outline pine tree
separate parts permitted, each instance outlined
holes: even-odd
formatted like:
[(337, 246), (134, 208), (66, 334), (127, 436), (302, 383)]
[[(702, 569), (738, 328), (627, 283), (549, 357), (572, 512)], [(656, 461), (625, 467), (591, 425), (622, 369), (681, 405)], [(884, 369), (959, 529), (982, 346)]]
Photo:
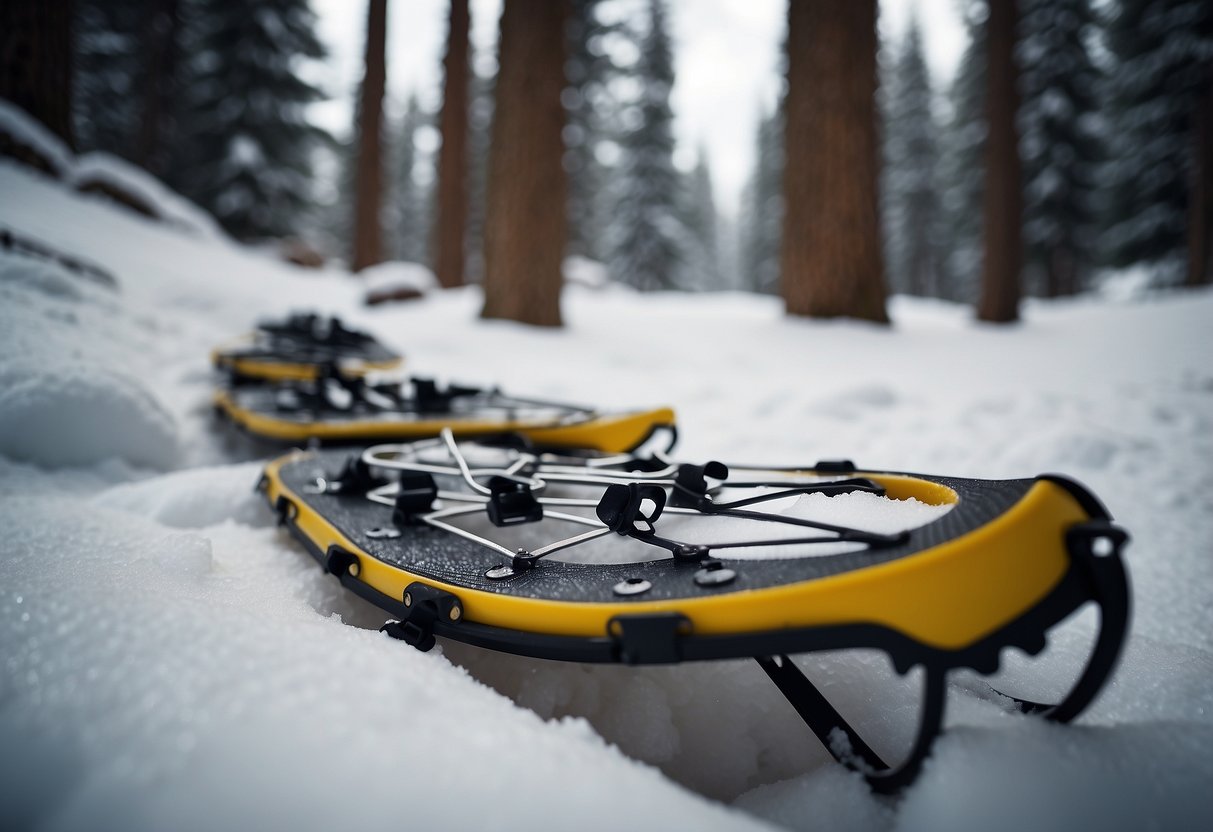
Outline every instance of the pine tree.
[(492, 141), (492, 126), (495, 107), (496, 76), (491, 74), (483, 74), (473, 71), (470, 89), (469, 124), (469, 161), (468, 182), (469, 204), (464, 240), (465, 261), (464, 274), (469, 283), (483, 282), (484, 274), (484, 240), (489, 172), (489, 160)]
[(427, 121), (415, 95), (409, 95), (398, 138), (394, 166), (397, 178), (392, 193), (395, 249), (394, 256), (400, 260), (425, 264), (429, 262), (428, 241), (430, 226), (430, 184), (419, 181), (417, 174), (418, 164), (416, 142), (416, 133)]
[(743, 287), (758, 292), (773, 294), (779, 293), (779, 263), (783, 213), (782, 180), (784, 163), (782, 117), (778, 109), (760, 120), (756, 142), (756, 160), (755, 169), (742, 194), (743, 211), (739, 229), (739, 254), (740, 282)]
[(1098, 93), (1102, 81), (1087, 46), (1087, 34), (1094, 21), (1088, 0), (1024, 0), (1018, 51), (1022, 100), (1019, 116), (1020, 151), (1023, 162), (1025, 278), (1033, 277), (1040, 293), (1050, 298), (1081, 291), (1094, 258), (1096, 227), (1094, 192), (1098, 182), (1098, 166), (1102, 157)]
[(930, 76), (923, 56), (920, 32), (916, 20), (912, 20), (900, 49), (885, 74), (881, 97), (884, 105), (885, 126), (882, 207), (888, 282), (893, 290), (917, 296), (943, 295), (943, 264), (946, 257), (939, 206), (939, 129), (935, 120)]
[(568, 29), (569, 41), (569, 58), (567, 62), (568, 86), (565, 92), (565, 104), (567, 116), (565, 165), (569, 175), (568, 215), (569, 227), (568, 252), (599, 260), (605, 259), (604, 218), (609, 211), (604, 198), (607, 191), (608, 173), (598, 156), (599, 147), (611, 134), (611, 125), (617, 106), (610, 84), (617, 74), (617, 68), (605, 47), (605, 38), (620, 26), (602, 23), (597, 13), (602, 0), (572, 0)]
[(811, 3), (789, 3), (787, 51), (788, 57), (785, 109), (784, 223), (781, 247), (781, 290), (789, 314), (829, 317), (845, 316), (887, 323), (878, 200), (880, 164), (876, 119), (876, 0), (817, 0)]
[(547, 0), (505, 0), (501, 18), (499, 45), (500, 61), (493, 126), (485, 230), (484, 318), (503, 318), (541, 326), (561, 326), (560, 301), (564, 247), (567, 239), (566, 194), (562, 133), (566, 117), (561, 99), (564, 86), (566, 4)]
[(467, 0), (450, 0), (447, 46), (443, 64), (444, 70), (443, 103), (439, 119), (442, 143), (439, 153), (436, 192), (437, 217), (433, 230), (432, 260), (436, 275), (444, 287), (464, 285), (467, 271), (465, 250), (468, 220), (468, 198), (469, 159), (468, 148), (469, 118), (469, 36), (470, 18)]
[(6, 0), (0, 7), (0, 97), (23, 109), (70, 147), (74, 146), (71, 112), (72, 17), (70, 4), (61, 2), (10, 2)]
[(189, 127), (181, 141), (188, 144), (189, 168), (180, 172), (179, 191), (205, 207), (238, 239), (252, 239), (283, 235), (291, 231), (312, 195), (311, 150), (328, 136), (308, 120), (305, 108), (322, 97), (316, 88), (299, 77), (298, 61), (323, 57), (324, 51), (315, 33), (315, 16), (306, 0), (267, 0), (252, 7), (238, 0), (199, 0), (197, 18), (199, 33), (191, 49)]
[(1120, 266), (1141, 263), (1158, 264), (1161, 280), (1174, 282), (1186, 269), (1190, 283), (1212, 280), (1209, 249), (1213, 223), (1213, 7), (1205, 0), (1118, 0), (1108, 25), (1108, 44), (1116, 60), (1111, 80), (1112, 160), (1104, 172), (1110, 184), (1109, 211), (1105, 239), (1111, 263)]
[(1022, 182), (1016, 121), (1019, 101), (1015, 55), (1018, 19), (1017, 0), (991, 0), (988, 41), (987, 115), (989, 127), (986, 145), (986, 174), (983, 205), (983, 246), (981, 291), (977, 311), (979, 320), (995, 323), (1008, 323), (1017, 320), (1021, 289), (1022, 245)]
[(623, 157), (618, 178), (620, 191), (613, 213), (611, 271), (615, 279), (645, 291), (678, 288), (687, 260), (688, 232), (682, 220), (680, 191), (684, 179), (673, 163), (674, 142), (670, 96), (675, 78), (672, 52), (666, 21), (666, 10), (663, 0), (649, 0), (649, 27), (640, 44), (641, 55), (633, 71), (641, 91), (639, 101), (632, 105), (631, 116), (636, 124), (621, 138)]
[(682, 189), (684, 200), (682, 211), (683, 223), (689, 233), (692, 244), (689, 248), (688, 258), (680, 284), (694, 290), (719, 290), (724, 288), (725, 279), (718, 236), (720, 220), (716, 207), (706, 151), (701, 147), (698, 152), (696, 167), (686, 176), (686, 183)]
[(352, 270), (356, 272), (383, 261), (384, 167), (382, 163), (384, 139), (383, 120), (383, 102), (386, 84), (386, 60), (387, 0), (369, 0), (364, 55), (365, 73), (360, 87), (356, 122), (357, 144), (353, 239)]
[(141, 69), (138, 35), (144, 3), (140, 0), (78, 0), (74, 9), (73, 121), (79, 151), (83, 152), (99, 150), (126, 157), (133, 151), (139, 116), (137, 90)]
[(941, 166), (943, 186), (942, 197), (945, 247), (947, 254), (944, 270), (946, 289), (939, 294), (947, 299), (974, 304), (978, 295), (981, 264), (982, 229), (981, 224), (985, 177), (985, 151), (988, 128), (985, 110), (987, 77), (987, 30), (988, 8), (984, 2), (971, 2), (965, 11), (969, 42), (960, 62), (950, 93), (951, 116), (944, 132), (943, 145), (945, 149)]

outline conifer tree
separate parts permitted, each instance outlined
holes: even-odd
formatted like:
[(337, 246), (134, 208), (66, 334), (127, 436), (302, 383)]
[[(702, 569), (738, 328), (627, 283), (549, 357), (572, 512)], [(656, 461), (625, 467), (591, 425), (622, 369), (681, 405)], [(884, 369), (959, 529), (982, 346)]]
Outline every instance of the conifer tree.
[(1110, 262), (1121, 266), (1140, 263), (1158, 263), (1163, 280), (1177, 281), (1182, 273), (1190, 284), (1213, 281), (1213, 256), (1209, 253), (1213, 231), (1213, 6), (1205, 0), (1120, 0), (1114, 5), (1108, 27), (1108, 44), (1116, 60), (1111, 80), (1112, 161), (1105, 170), (1105, 179), (1111, 183), (1106, 238)]
[(724, 288), (725, 278), (718, 238), (718, 228), (720, 221), (716, 206), (706, 151), (701, 147), (698, 153), (696, 166), (686, 177), (686, 184), (682, 191), (684, 195), (683, 222), (693, 242), (680, 284), (695, 290), (718, 290)]
[(419, 181), (417, 174), (418, 164), (416, 142), (417, 131), (426, 121), (426, 115), (422, 112), (416, 95), (409, 95), (398, 135), (394, 165), (396, 180), (392, 193), (395, 250), (393, 255), (400, 260), (425, 264), (429, 262), (428, 241), (430, 229), (430, 207), (431, 193), (430, 184)]
[(565, 92), (565, 104), (567, 115), (565, 165), (569, 175), (568, 213), (569, 229), (568, 252), (599, 260), (605, 259), (604, 223), (609, 210), (605, 197), (608, 191), (608, 173), (597, 154), (603, 141), (610, 137), (616, 106), (610, 83), (618, 71), (605, 46), (605, 37), (620, 27), (603, 23), (597, 13), (602, 0), (572, 0), (568, 27), (569, 43), (569, 58), (567, 62), (568, 86)]
[(141, 66), (138, 35), (144, 4), (138, 0), (77, 0), (74, 11), (73, 78), (73, 123), (79, 150), (83, 152), (99, 150), (126, 157), (132, 153), (138, 124), (138, 82)]
[(789, 3), (785, 113), (784, 217), (780, 265), (781, 291), (789, 314), (829, 317), (845, 316), (887, 323), (878, 201), (880, 163), (876, 119), (876, 0), (817, 0), (811, 3)]
[(384, 174), (383, 159), (383, 102), (386, 84), (386, 58), (387, 0), (369, 0), (364, 55), (365, 70), (359, 93), (356, 125), (357, 141), (353, 241), (351, 269), (356, 272), (384, 260), (383, 242)]
[(982, 282), (977, 314), (980, 320), (995, 323), (1008, 323), (1017, 320), (1021, 289), (1022, 245), (1022, 182), (1016, 121), (1019, 100), (1015, 54), (1018, 18), (1017, 0), (991, 0), (988, 39), (988, 67), (986, 105), (988, 124), (985, 160), (985, 176), (982, 223), (983, 228)]
[(501, 17), (499, 45), (500, 65), (496, 87), (484, 238), (485, 272), (483, 318), (502, 318), (543, 326), (561, 326), (560, 301), (564, 247), (567, 239), (566, 194), (562, 133), (566, 118), (561, 98), (564, 87), (566, 3), (547, 0), (505, 0)]
[(0, 7), (0, 99), (7, 100), (33, 117), (70, 147), (74, 146), (71, 112), (72, 21), (71, 4), (64, 2), (26, 2), (6, 0)]
[(920, 31), (916, 20), (912, 20), (895, 59), (891, 61), (882, 86), (885, 120), (882, 202), (887, 272), (890, 288), (916, 296), (942, 295), (942, 274), (946, 251), (943, 239), (938, 192), (940, 131), (935, 120), (930, 76), (923, 56)]
[(783, 209), (782, 184), (784, 151), (781, 113), (778, 109), (761, 119), (756, 139), (756, 158), (755, 169), (745, 187), (742, 197), (742, 213), (739, 226), (739, 254), (740, 282), (742, 286), (753, 291), (771, 294), (779, 293), (779, 264)]
[(437, 165), (436, 204), (437, 216), (433, 231), (432, 261), (439, 281), (445, 287), (459, 286), (465, 282), (467, 270), (465, 249), (468, 224), (469, 176), (468, 136), (469, 132), (469, 39), (470, 17), (467, 0), (450, 0), (447, 45), (444, 62), (443, 104), (439, 119), (442, 142)]
[(197, 0), (197, 39), (193, 42), (189, 90), (189, 128), (180, 140), (188, 145), (189, 168), (182, 170), (178, 188), (187, 196), (205, 207), (238, 239), (252, 239), (289, 234), (312, 195), (311, 166), (313, 148), (328, 135), (307, 119), (306, 107), (321, 98), (320, 92), (298, 75), (299, 60), (321, 58), (325, 53), (315, 33), (316, 19), (307, 0), (266, 0), (252, 7), (238, 0)]
[(619, 195), (614, 208), (610, 268), (615, 279), (645, 291), (678, 288), (687, 260), (688, 232), (682, 219), (681, 191), (683, 178), (673, 162), (674, 142), (670, 97), (675, 75), (664, 0), (649, 0), (649, 27), (640, 44), (641, 55), (634, 69), (641, 97), (632, 106), (633, 127), (621, 139), (623, 155), (619, 173)]
[(496, 74), (476, 72), (475, 67), (471, 77), (469, 115), (469, 162), (468, 181), (469, 205), (464, 239), (465, 255), (464, 275), (467, 282), (476, 284), (484, 279), (484, 237), (493, 115), (495, 107)]
[(1094, 21), (1088, 0), (1023, 0), (1018, 56), (1021, 68), (1020, 151), (1023, 163), (1025, 278), (1033, 277), (1040, 293), (1050, 298), (1080, 292), (1095, 256), (1096, 222), (1094, 196), (1102, 154), (1098, 93), (1102, 81), (1087, 47), (1087, 34)]
[(965, 13), (969, 42), (962, 57), (949, 94), (952, 113), (944, 132), (943, 146), (945, 150), (941, 166), (943, 184), (942, 195), (942, 213), (944, 218), (946, 259), (944, 270), (946, 289), (939, 294), (947, 299), (970, 303), (976, 303), (981, 268), (982, 232), (981, 224), (985, 177), (987, 55), (988, 6), (981, 1), (969, 3)]

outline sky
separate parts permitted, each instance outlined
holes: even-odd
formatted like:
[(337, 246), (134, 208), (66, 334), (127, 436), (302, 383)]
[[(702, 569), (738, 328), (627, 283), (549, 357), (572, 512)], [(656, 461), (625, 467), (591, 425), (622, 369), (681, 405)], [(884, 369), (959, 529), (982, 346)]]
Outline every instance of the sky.
[[(779, 89), (782, 44), (785, 30), (786, 0), (687, 0), (669, 5), (677, 77), (672, 95), (678, 151), (677, 162), (686, 169), (694, 163), (699, 147), (708, 155), (719, 211), (734, 216), (743, 186), (754, 165), (755, 140), (759, 118), (773, 107)], [(388, 107), (397, 114), (409, 93), (416, 93), (427, 109), (437, 109), (441, 96), (441, 63), (447, 26), (447, 0), (411, 0), (388, 4)], [(316, 118), (339, 136), (349, 133), (354, 89), (360, 79), (365, 22), (365, 4), (348, 0), (312, 0), (320, 22), (320, 35), (330, 50), (330, 59), (317, 70), (319, 82), (333, 98), (317, 107)], [(880, 25), (883, 36), (900, 37), (912, 14), (917, 14), (922, 29), (927, 60), (938, 84), (950, 79), (966, 44), (959, 0), (881, 0)], [(501, 0), (471, 0), (473, 52), (492, 66)], [(423, 147), (437, 145), (436, 135), (422, 135)]]

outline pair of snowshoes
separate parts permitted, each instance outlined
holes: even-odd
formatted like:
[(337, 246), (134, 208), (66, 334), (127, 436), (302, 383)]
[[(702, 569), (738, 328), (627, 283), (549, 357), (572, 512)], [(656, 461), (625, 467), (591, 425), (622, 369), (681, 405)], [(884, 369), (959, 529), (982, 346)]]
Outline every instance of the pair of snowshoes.
[(230, 384), (216, 392), (214, 403), (218, 414), (258, 439), (298, 445), (360, 443), (433, 437), (446, 427), (462, 437), (519, 434), (545, 446), (587, 449), (611, 453), (633, 450), (657, 431), (674, 431), (674, 414), (667, 408), (621, 413), (605, 413), (589, 407), (510, 395), (498, 389), (444, 384), (422, 377), (403, 379), (390, 375), (404, 360), (366, 333), (347, 328), (337, 319), (295, 314), (282, 323), (262, 323), (255, 334), (212, 353), (213, 364), (227, 374)]
[[(1096, 606), (1100, 620), (1092, 651), (1069, 691), (1053, 705), (1007, 696), (1009, 706), (1068, 723), (1090, 704), (1114, 670), (1128, 627), (1130, 593), (1121, 551), (1128, 537), (1089, 490), (1063, 476), (993, 481), (879, 471), (840, 461), (790, 468), (678, 462), (640, 430), (619, 441), (604, 439), (583, 423), (580, 445), (552, 443), (548, 434), (522, 431), (456, 435), (458, 412), (432, 436), (384, 443), (360, 450), (301, 450), (269, 463), (258, 487), (285, 526), (342, 585), (391, 615), (384, 632), (426, 651), (439, 636), (503, 652), (552, 660), (640, 665), (753, 657), (832, 755), (886, 793), (913, 782), (942, 727), (949, 675), (965, 669), (991, 675), (1008, 647), (1034, 656), (1044, 649), (1049, 631), (1083, 607)], [(920, 669), (922, 689), (918, 728), (909, 747), (895, 759), (873, 748), (788, 656), (799, 653), (873, 649), (886, 653), (898, 674)]]

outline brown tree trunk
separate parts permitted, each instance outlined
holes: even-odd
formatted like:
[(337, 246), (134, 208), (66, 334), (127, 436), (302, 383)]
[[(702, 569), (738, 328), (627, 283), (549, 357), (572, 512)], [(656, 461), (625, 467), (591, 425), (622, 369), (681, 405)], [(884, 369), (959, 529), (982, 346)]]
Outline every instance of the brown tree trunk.
[(1018, 107), (1017, 72), (1014, 57), (1017, 12), (1015, 0), (991, 0), (988, 25), (988, 51), (989, 59), (987, 97), (988, 135), (986, 153), (986, 174), (984, 198), (984, 254), (978, 318), (985, 321), (1003, 323), (1018, 320), (1022, 255), (1021, 227), (1022, 217), (1021, 177), (1016, 116)]
[(1190, 286), (1213, 284), (1213, 194), (1213, 77), (1207, 81), (1205, 93), (1198, 98), (1196, 105), (1194, 158), (1192, 168), (1192, 183), (1189, 196), (1189, 259), (1186, 283)]
[(452, 287), (464, 284), (464, 245), (468, 205), (468, 191), (469, 21), (468, 0), (450, 0), (449, 30), (446, 55), (444, 59), (444, 98), (440, 121), (442, 141), (438, 162), (437, 201), (437, 218), (433, 236), (433, 261), (436, 276), (443, 287)]
[(878, 205), (879, 160), (876, 127), (876, 0), (816, 0), (789, 3), (784, 188), (784, 220), (781, 259), (781, 286), (788, 313), (818, 317), (846, 316), (887, 323)]
[(3, 0), (0, 4), (0, 97), (21, 108), (60, 138), (70, 147), (75, 146), (71, 120), (71, 39), (72, 3), (67, 0), (48, 2), (40, 0)]
[(382, 261), (382, 240), (381, 211), (383, 200), (383, 182), (381, 156), (382, 132), (382, 101), (385, 89), (386, 0), (369, 0), (365, 60), (365, 72), (359, 102), (358, 144), (355, 195), (354, 241), (351, 268), (356, 272)]
[(179, 25), (178, 0), (156, 0), (145, 21), (142, 36), (143, 51), (146, 58), (140, 131), (134, 161), (146, 170), (157, 176), (164, 176), (167, 162), (165, 124), (169, 98), (174, 92), (173, 88), (178, 52), (178, 31)]
[(561, 269), (566, 238), (566, 175), (562, 164), (564, 115), (561, 94), (564, 84), (566, 2), (562, 0), (505, 0), (501, 21), (495, 115), (493, 120), (485, 229), (485, 265), (483, 317), (510, 319), (535, 325), (560, 326)]

